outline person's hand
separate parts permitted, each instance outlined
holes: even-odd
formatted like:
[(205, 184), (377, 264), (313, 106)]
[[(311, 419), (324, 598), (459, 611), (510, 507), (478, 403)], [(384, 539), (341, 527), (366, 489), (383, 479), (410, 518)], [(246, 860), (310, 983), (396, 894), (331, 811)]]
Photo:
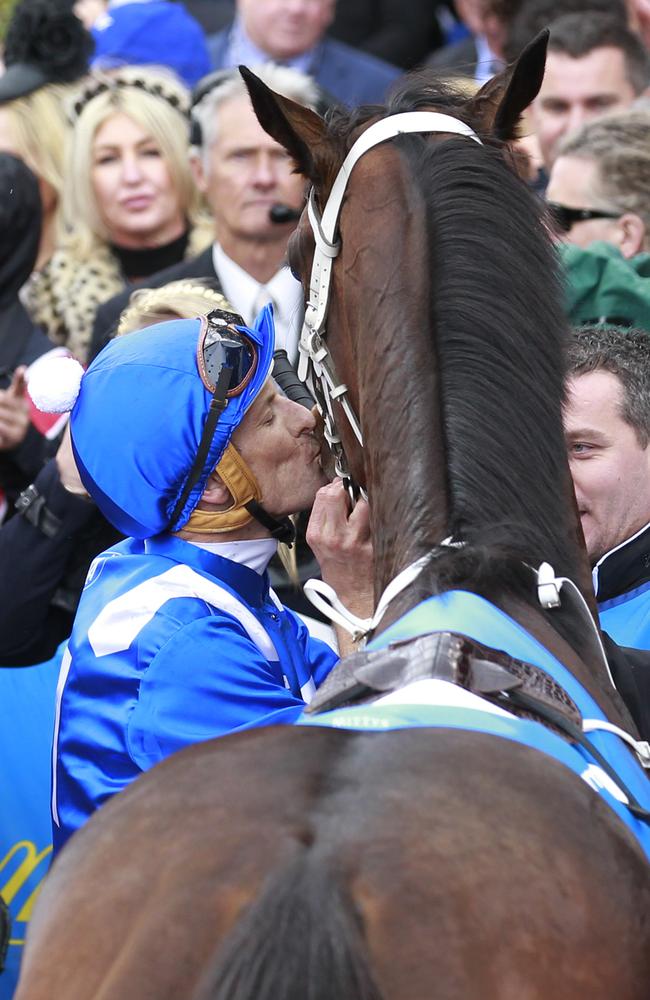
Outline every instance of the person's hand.
[(85, 498), (89, 496), (84, 487), (79, 475), (75, 462), (72, 449), (70, 434), (70, 426), (68, 422), (56, 455), (56, 461), (58, 469), (60, 481), (64, 488), (69, 492)]
[(315, 500), (307, 529), (306, 538), (319, 563), (323, 580), (333, 587), (342, 603), (353, 613), (361, 617), (371, 617), (374, 609), (373, 576), (373, 554), (370, 530), (369, 506), (365, 500), (359, 500), (352, 511), (349, 498), (341, 480), (337, 479), (318, 491)]
[(21, 365), (14, 372), (10, 386), (4, 390), (0, 390), (0, 451), (7, 451), (18, 447), (25, 439), (30, 423), (30, 409), (26, 394), (27, 385), (25, 377), (26, 367)]

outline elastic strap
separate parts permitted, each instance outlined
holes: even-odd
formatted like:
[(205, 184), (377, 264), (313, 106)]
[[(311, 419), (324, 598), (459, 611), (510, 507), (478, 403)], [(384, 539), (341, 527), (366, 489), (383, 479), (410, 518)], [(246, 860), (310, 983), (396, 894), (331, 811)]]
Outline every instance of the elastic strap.
[(245, 505), (246, 509), (252, 517), (269, 530), (272, 537), (290, 546), (295, 540), (295, 529), (293, 524), (288, 517), (281, 520), (276, 519), (271, 515), (255, 500), (251, 500)]
[(200, 478), (211, 446), (217, 424), (228, 402), (227, 393), (232, 375), (232, 369), (224, 366), (220, 373), (205, 423), (198, 451), (183, 489), (170, 518), (169, 525), (172, 529), (183, 509), (192, 490)]

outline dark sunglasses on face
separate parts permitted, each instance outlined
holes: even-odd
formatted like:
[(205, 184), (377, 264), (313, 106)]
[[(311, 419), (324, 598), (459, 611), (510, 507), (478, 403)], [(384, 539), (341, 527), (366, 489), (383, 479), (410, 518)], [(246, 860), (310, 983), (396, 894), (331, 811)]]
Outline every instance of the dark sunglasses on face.
[(601, 218), (614, 219), (619, 218), (621, 212), (608, 212), (601, 210), (597, 210), (574, 208), (553, 202), (547, 202), (546, 205), (547, 214), (554, 229), (559, 232), (569, 232), (574, 224), (580, 221), (586, 221)]
[(202, 382), (208, 391), (212, 393), (212, 398), (195, 458), (184, 487), (170, 518), (170, 525), (174, 524), (181, 512), (192, 490), (201, 476), (219, 420), (230, 398), (240, 395), (250, 382), (257, 368), (258, 360), (257, 349), (250, 339), (234, 327), (243, 324), (243, 319), (238, 315), (218, 310), (203, 318), (197, 348), (197, 363)]

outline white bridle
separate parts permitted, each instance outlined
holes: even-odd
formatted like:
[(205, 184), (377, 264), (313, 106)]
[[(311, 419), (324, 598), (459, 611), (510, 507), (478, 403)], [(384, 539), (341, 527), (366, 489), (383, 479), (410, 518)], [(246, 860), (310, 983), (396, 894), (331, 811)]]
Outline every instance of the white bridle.
[(323, 419), (325, 439), (334, 456), (336, 474), (342, 478), (354, 500), (352, 484), (340, 436), (337, 431), (333, 409), (334, 401), (340, 403), (359, 445), (363, 448), (363, 438), (359, 420), (349, 401), (347, 386), (339, 380), (331, 355), (325, 341), (332, 269), (333, 263), (340, 250), (340, 243), (336, 235), (342, 202), (352, 170), (360, 158), (373, 147), (400, 134), (444, 132), (465, 136), (480, 144), (481, 140), (470, 126), (451, 116), (441, 113), (421, 111), (393, 115), (374, 123), (354, 143), (339, 170), (323, 213), (319, 215), (313, 187), (308, 199), (308, 214), (315, 241), (315, 248), (310, 280), (309, 293), (299, 346), (300, 354), (298, 374), (303, 382), (310, 381), (316, 393), (318, 408)]

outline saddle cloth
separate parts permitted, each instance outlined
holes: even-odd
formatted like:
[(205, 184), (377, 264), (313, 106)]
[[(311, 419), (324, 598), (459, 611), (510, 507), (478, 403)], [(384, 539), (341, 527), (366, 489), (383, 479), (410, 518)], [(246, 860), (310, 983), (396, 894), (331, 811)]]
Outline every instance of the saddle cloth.
[[(494, 707), (471, 694), (469, 700), (452, 696), (447, 689), (453, 686), (443, 681), (428, 680), (417, 682), (372, 703), (336, 709), (311, 716), (303, 715), (297, 724), (323, 726), (364, 731), (381, 731), (414, 727), (440, 727), (480, 732), (527, 745), (557, 760), (587, 782), (606, 802), (632, 832), (650, 861), (650, 825), (636, 817), (627, 809), (625, 796), (583, 747), (570, 744), (540, 723), (492, 711)], [(423, 601), (368, 644), (368, 650), (382, 649), (392, 644), (437, 631), (453, 632), (532, 664), (547, 672), (575, 702), (584, 718), (607, 721), (600, 707), (564, 665), (513, 619), (480, 596), (464, 591), (451, 591)], [(589, 739), (644, 808), (650, 810), (650, 780), (630, 749), (614, 734), (598, 731), (589, 734)]]

